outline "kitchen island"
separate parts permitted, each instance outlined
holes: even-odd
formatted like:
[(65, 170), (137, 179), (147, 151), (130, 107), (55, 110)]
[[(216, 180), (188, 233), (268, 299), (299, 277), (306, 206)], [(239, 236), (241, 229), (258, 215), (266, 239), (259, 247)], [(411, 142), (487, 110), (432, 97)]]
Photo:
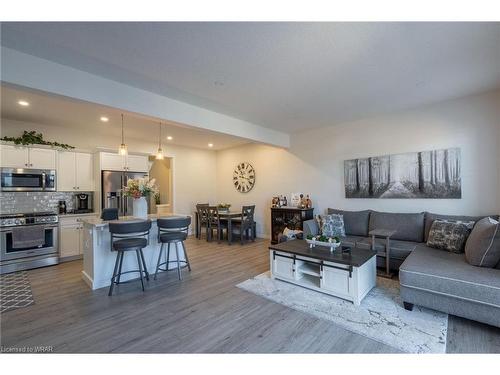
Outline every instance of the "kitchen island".
[[(83, 226), (83, 266), (82, 277), (86, 284), (93, 290), (109, 286), (110, 285), (117, 253), (111, 250), (111, 243), (108, 222), (95, 217), (86, 217), (81, 219)], [(158, 238), (157, 215), (148, 215), (148, 218), (152, 221), (152, 225), (149, 236), (148, 246), (143, 249), (144, 256), (148, 272), (153, 276), (156, 269), (160, 246), (158, 242)], [(138, 268), (137, 259), (134, 254), (125, 254), (123, 261), (123, 270), (132, 270)], [(129, 273), (122, 276), (122, 281), (138, 278), (139, 273)], [(161, 218), (185, 217), (188, 215), (172, 214), (161, 215)], [(124, 221), (137, 220), (137, 218), (130, 216), (120, 217), (118, 221)], [(176, 255), (175, 248), (171, 247), (170, 256), (170, 260), (176, 260)], [(185, 260), (184, 252), (179, 244), (179, 256), (181, 260)], [(175, 264), (170, 264), (168, 269), (177, 269)], [(166, 251), (164, 253), (166, 257)]]

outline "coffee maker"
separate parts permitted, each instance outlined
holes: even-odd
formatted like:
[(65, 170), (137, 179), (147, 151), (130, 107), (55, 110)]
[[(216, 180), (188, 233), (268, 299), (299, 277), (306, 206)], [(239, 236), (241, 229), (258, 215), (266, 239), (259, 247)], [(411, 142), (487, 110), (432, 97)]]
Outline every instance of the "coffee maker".
[(88, 193), (78, 193), (74, 195), (75, 202), (74, 207), (74, 213), (89, 213), (93, 212), (92, 197), (92, 195)]

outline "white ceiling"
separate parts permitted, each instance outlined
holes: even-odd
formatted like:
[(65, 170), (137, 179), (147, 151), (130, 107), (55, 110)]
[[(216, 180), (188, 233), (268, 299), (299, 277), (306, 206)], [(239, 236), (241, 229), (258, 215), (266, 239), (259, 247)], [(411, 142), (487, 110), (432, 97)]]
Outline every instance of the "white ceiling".
[[(0, 87), (1, 93), (1, 117), (14, 120), (69, 128), (84, 129), (98, 134), (116, 136), (117, 140), (121, 135), (121, 110), (95, 104), (23, 89), (3, 85)], [(207, 131), (195, 129), (162, 120), (162, 132), (163, 146), (168, 146), (169, 144), (207, 149), (219, 150), (247, 143), (248, 140), (228, 135)], [(158, 142), (160, 120), (124, 112), (124, 125), (126, 137), (145, 141)], [(18, 104), (18, 100), (27, 100), (30, 104), (27, 108)], [(101, 116), (109, 117), (109, 121), (105, 123), (99, 120)], [(213, 148), (208, 148), (208, 143), (213, 143)], [(167, 136), (172, 136), (173, 140), (167, 140)]]
[(50, 23), (2, 23), (2, 45), (95, 74), (288, 133), (402, 110), (500, 87), (500, 23), (160, 23)]

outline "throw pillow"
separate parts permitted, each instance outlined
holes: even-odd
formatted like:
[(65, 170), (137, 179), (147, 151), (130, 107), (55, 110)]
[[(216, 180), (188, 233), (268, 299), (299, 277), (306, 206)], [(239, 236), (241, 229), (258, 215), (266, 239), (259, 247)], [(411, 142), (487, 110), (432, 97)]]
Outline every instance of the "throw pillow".
[(283, 230), (283, 235), (287, 237), (287, 239), (296, 239), (299, 234), (303, 232), (300, 230), (292, 230), (287, 227)]
[(477, 222), (466, 243), (465, 252), (466, 259), (470, 265), (493, 268), (500, 262), (500, 226), (499, 222), (488, 217), (486, 217)]
[(345, 231), (344, 224), (343, 215), (337, 214), (332, 214), (328, 215), (325, 215), (323, 219), (322, 234), (328, 237), (345, 237)]
[(473, 229), (476, 222), (477, 221), (464, 221), (460, 220), (442, 219), (438, 219), (438, 221), (446, 222), (447, 223), (451, 223), (462, 224), (466, 226), (469, 230), (470, 231)]
[(318, 228), (318, 232), (317, 235), (322, 235), (323, 221), (323, 217), (320, 215), (315, 215), (314, 219), (315, 219)]
[(470, 232), (470, 228), (474, 226), (474, 221), (471, 225), (470, 222), (455, 222), (439, 220), (435, 220), (432, 224), (427, 242), (427, 246), (448, 251), (455, 253), (463, 253), (465, 244)]

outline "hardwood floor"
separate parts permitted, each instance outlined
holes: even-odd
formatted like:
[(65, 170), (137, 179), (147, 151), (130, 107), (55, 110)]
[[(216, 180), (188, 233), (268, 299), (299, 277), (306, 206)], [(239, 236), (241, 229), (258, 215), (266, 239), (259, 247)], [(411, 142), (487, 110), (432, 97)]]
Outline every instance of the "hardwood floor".
[[(192, 266), (192, 273), (184, 272), (184, 280), (180, 283), (175, 272), (159, 275), (157, 282), (151, 280), (145, 293), (140, 290), (140, 282), (120, 285), (113, 297), (107, 297), (107, 288), (91, 292), (81, 279), (82, 261), (74, 261), (56, 266), (28, 271), (35, 300), (35, 305), (1, 314), (1, 343), (2, 347), (51, 346), (55, 352), (106, 352), (165, 353), (169, 352), (190, 353), (205, 352), (210, 353), (231, 352), (279, 353), (394, 353), (395, 349), (346, 330), (332, 323), (269, 301), (235, 287), (240, 282), (268, 270), (269, 266), (267, 241), (261, 240), (243, 246), (209, 243), (190, 238), (186, 243)], [(500, 329), (456, 317), (450, 316), (447, 347), (450, 352), (491, 352), (500, 353)]]

